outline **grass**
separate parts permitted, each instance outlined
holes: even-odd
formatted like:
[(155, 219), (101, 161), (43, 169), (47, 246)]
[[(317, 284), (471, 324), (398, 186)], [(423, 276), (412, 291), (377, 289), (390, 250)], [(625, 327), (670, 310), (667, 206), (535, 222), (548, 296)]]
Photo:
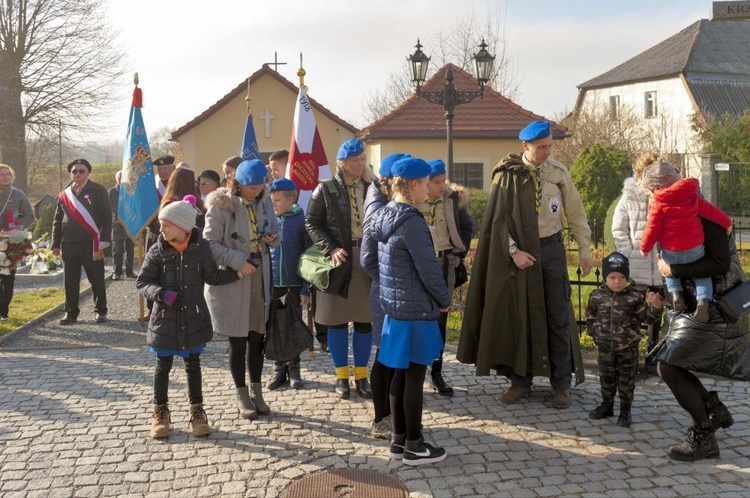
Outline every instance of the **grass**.
[(17, 292), (14, 297), (10, 307), (10, 313), (9, 320), (4, 322), (0, 322), (0, 337), (24, 324), (43, 313), (61, 304), (64, 300), (64, 290), (61, 286), (60, 288), (47, 288), (25, 292)]

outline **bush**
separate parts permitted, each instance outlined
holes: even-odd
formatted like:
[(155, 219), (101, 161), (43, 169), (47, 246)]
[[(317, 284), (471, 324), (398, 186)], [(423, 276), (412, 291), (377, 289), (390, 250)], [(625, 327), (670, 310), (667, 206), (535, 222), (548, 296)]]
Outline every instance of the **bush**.
[(629, 161), (627, 152), (614, 147), (596, 144), (584, 149), (574, 162), (571, 172), (573, 181), (582, 199), (589, 223), (592, 228), (597, 227), (593, 236), (594, 241), (601, 240), (607, 212), (613, 200), (620, 194), (624, 178), (621, 173), (625, 168), (629, 168)]
[(51, 240), (51, 236), (54, 213), (55, 206), (51, 205), (47, 205), (42, 208), (40, 217), (36, 222), (32, 237), (33, 240), (38, 240), (42, 239)]
[(488, 202), (489, 192), (481, 189), (469, 188), (470, 198), (467, 208), (466, 208), (474, 224), (475, 231), (474, 234), (474, 238), (478, 238), (481, 225), (481, 221), (485, 213)]

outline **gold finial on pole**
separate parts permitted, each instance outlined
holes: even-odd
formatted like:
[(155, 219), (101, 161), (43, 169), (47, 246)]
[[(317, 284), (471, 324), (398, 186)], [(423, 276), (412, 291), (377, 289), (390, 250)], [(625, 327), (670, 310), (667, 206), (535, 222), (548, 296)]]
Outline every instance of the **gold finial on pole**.
[(139, 77), (138, 72), (135, 72), (134, 75), (133, 81), (135, 86), (137, 87), (139, 84)]
[(300, 88), (306, 88), (305, 84), (304, 83), (304, 78), (306, 74), (306, 72), (303, 67), (303, 55), (300, 51), (300, 67), (298, 71), (297, 70), (297, 75), (300, 79)]
[(250, 78), (248, 78), (247, 83), (247, 94), (245, 99), (247, 104), (247, 115), (251, 114), (251, 102), (252, 98), (250, 96)]

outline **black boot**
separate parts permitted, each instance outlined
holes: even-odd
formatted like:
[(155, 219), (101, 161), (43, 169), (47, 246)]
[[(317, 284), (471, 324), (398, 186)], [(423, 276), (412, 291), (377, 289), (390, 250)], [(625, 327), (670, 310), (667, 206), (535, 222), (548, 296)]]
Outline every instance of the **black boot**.
[(265, 387), (269, 390), (273, 390), (277, 389), (281, 387), (286, 383), (287, 377), (287, 367), (285, 362), (274, 361), (273, 376), (267, 383)]
[(342, 399), (349, 399), (350, 395), (350, 388), (349, 379), (337, 379), (335, 385), (335, 391), (338, 396)]
[(681, 291), (675, 291), (671, 293), (672, 303), (673, 309), (678, 312), (683, 312), (687, 310), (687, 307), (685, 302)]
[(355, 386), (357, 391), (362, 398), (368, 399), (372, 399), (373, 395), (369, 382), (367, 378), (363, 378), (361, 379), (355, 380)]
[(719, 458), (719, 448), (710, 423), (707, 421), (700, 425), (694, 425), (688, 429), (687, 439), (678, 445), (672, 446), (669, 450), (668, 456), (675, 460), (688, 462), (692, 462), (707, 458)]
[(617, 425), (621, 427), (628, 428), (632, 425), (631, 407), (631, 403), (627, 403), (621, 402), (620, 407), (620, 413), (617, 421)]
[(589, 412), (589, 418), (596, 420), (602, 419), (613, 415), (613, 402), (602, 402), (598, 407), (593, 410)]
[(298, 358), (287, 363), (289, 383), (291, 388), (296, 389), (302, 389), (304, 386), (302, 381), (300, 367), (300, 362)]
[(730, 427), (734, 424), (734, 419), (726, 406), (720, 400), (716, 391), (709, 391), (710, 397), (705, 404), (706, 411), (709, 418), (709, 421), (714, 432), (720, 428), (726, 429)]
[(707, 323), (710, 318), (709, 303), (709, 299), (698, 299), (696, 309), (693, 315), (693, 319), (698, 323)]
[(442, 369), (443, 359), (433, 360), (429, 378), (429, 382), (436, 390), (440, 395), (452, 397), (454, 393), (453, 389), (444, 379), (442, 375)]

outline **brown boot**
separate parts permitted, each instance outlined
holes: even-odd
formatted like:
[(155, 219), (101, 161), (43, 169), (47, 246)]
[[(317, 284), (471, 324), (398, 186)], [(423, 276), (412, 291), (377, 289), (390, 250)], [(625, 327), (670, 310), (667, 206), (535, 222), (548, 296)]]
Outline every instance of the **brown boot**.
[(501, 403), (508, 405), (517, 403), (520, 399), (524, 398), (529, 397), (531, 393), (531, 389), (529, 387), (511, 386), (510, 389), (503, 394), (500, 399)]
[(552, 400), (552, 407), (559, 409), (565, 409), (569, 408), (571, 403), (570, 398), (570, 389), (566, 388), (560, 388), (554, 390)]
[(199, 437), (208, 435), (210, 431), (206, 414), (203, 408), (203, 403), (191, 404), (189, 410), (189, 427), (192, 431), (194, 436)]
[(151, 438), (163, 438), (169, 436), (170, 424), (171, 420), (168, 405), (166, 404), (154, 405), (153, 408), (152, 423), (150, 433)]

